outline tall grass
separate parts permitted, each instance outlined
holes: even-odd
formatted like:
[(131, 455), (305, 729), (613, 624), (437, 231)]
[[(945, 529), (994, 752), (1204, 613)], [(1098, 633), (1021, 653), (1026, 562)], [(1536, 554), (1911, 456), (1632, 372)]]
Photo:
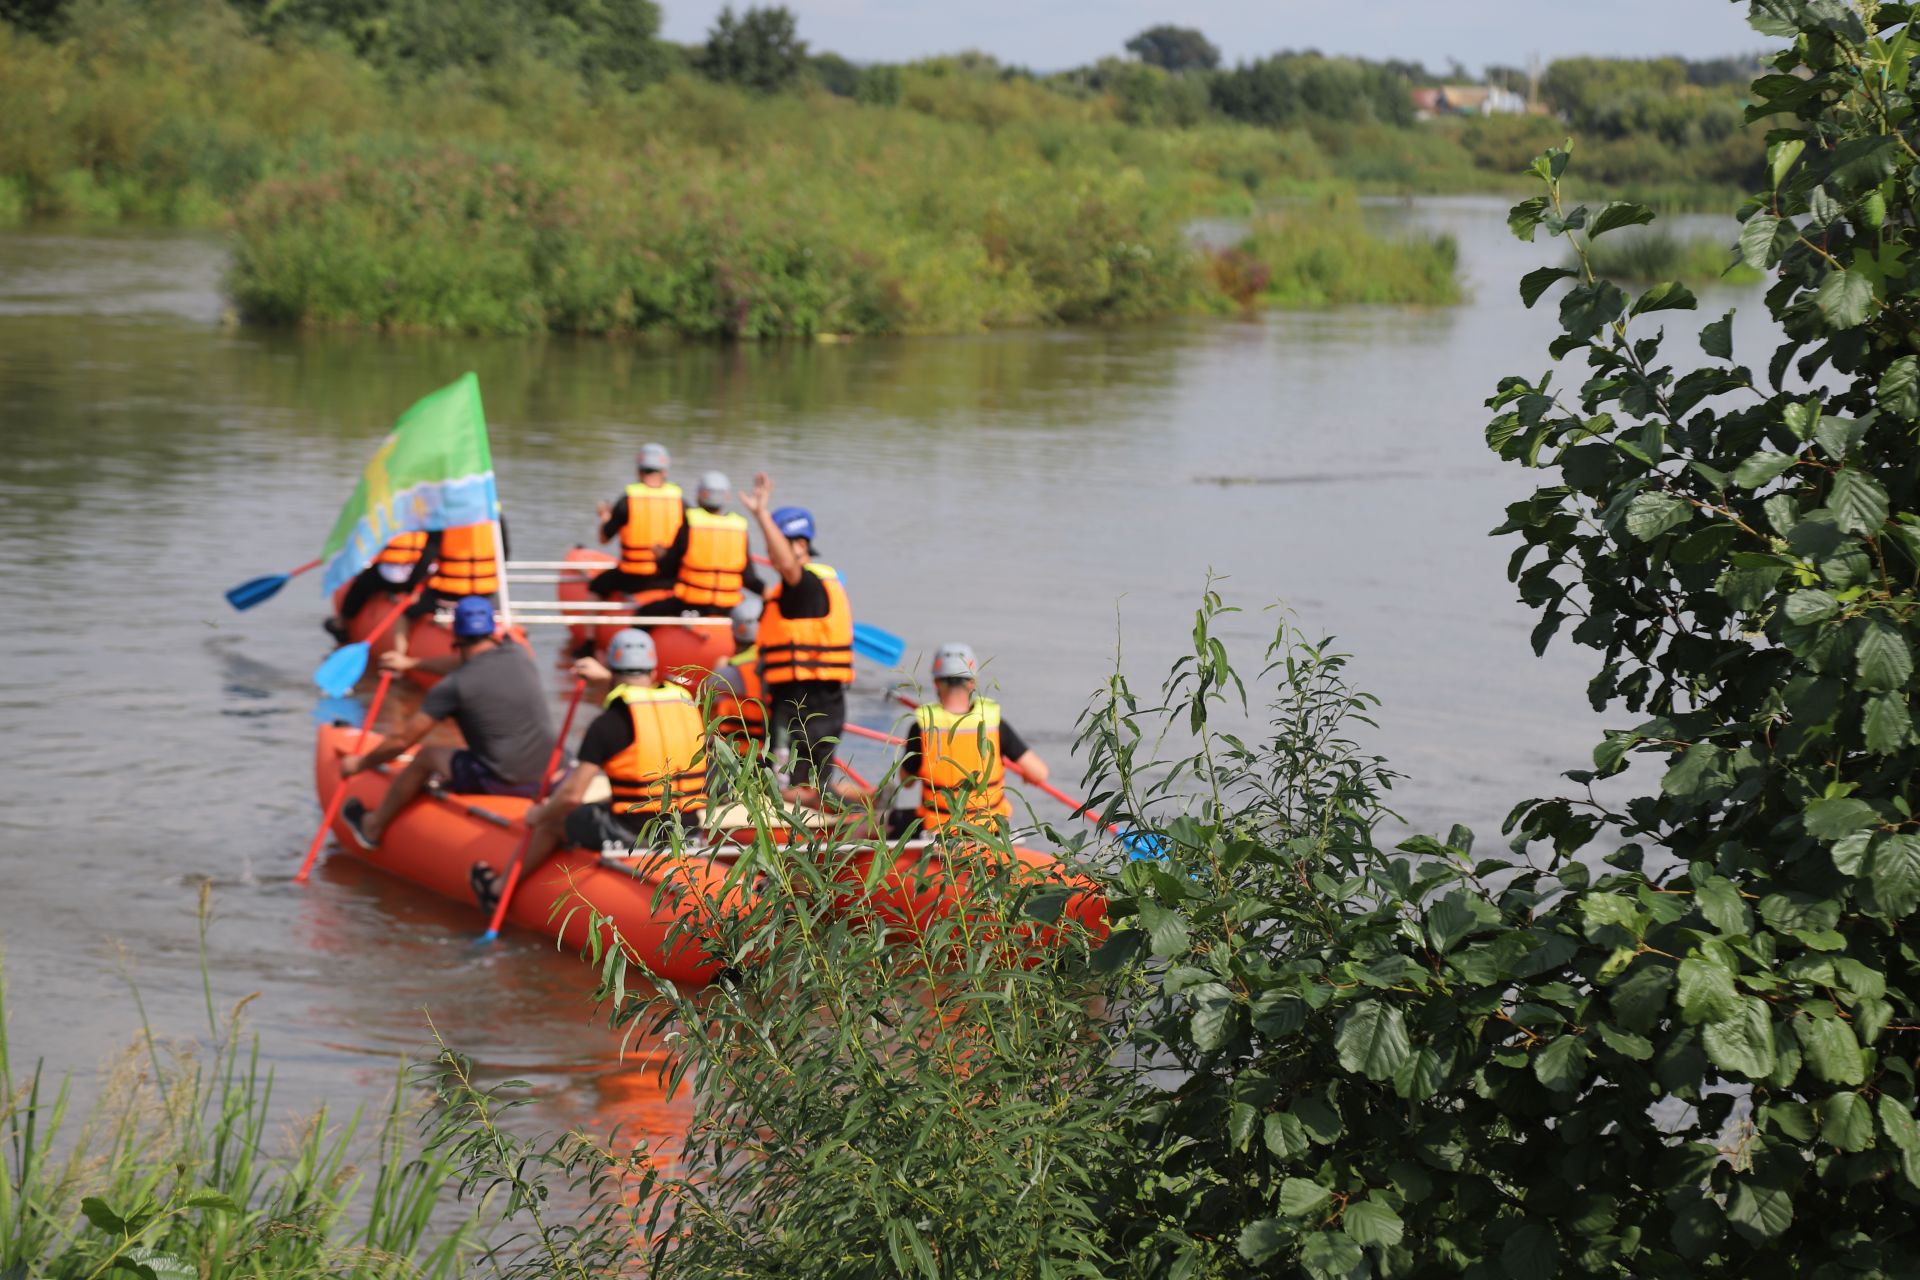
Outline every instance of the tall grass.
[(1220, 291), (1244, 305), (1307, 307), (1354, 304), (1450, 304), (1460, 300), (1457, 244), (1451, 236), (1428, 234), (1388, 240), (1365, 229), (1351, 201), (1332, 198), (1309, 208), (1258, 217), (1238, 245), (1213, 257), (1210, 267)]
[(473, 1221), (443, 1207), (456, 1184), (455, 1166), (413, 1141), (414, 1116), (401, 1078), (389, 1105), (369, 1125), (360, 1111), (340, 1122), (323, 1109), (282, 1135), (270, 1069), (263, 1066), (258, 1041), (242, 1034), (241, 1003), (222, 1018), (207, 985), (208, 1040), (198, 1045), (166, 1042), (147, 1025), (83, 1115), (75, 1115), (69, 1082), (17, 1064), (5, 1032), (5, 989), (0, 986), (0, 1276), (56, 1280), (307, 1277), (425, 1280), (460, 1275), (477, 1248)]
[(1590, 242), (1588, 258), (1596, 274), (1622, 282), (1647, 283), (1668, 280), (1691, 283), (1753, 284), (1764, 278), (1760, 272), (1739, 262), (1730, 242), (1711, 236), (1683, 237), (1664, 230), (1644, 230), (1629, 228)]

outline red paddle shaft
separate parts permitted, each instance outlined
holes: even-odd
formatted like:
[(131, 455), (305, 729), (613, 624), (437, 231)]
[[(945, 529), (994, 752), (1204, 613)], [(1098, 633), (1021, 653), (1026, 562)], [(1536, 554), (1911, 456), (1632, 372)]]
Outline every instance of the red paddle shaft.
[(324, 559), (315, 559), (287, 572), (285, 576), (290, 579), (296, 577), (320, 566), (324, 563)]
[[(498, 936), (521, 875), (534, 833), (533, 826), (529, 824), (510, 869), (483, 940), (490, 941)], [(577, 679), (556, 741), (536, 794), (535, 804), (542, 803), (548, 796), (554, 772), (558, 768), (570, 729), (587, 683), (585, 678)]]
[[(345, 799), (346, 787), (344, 777), (330, 801), (322, 822), (309, 846), (300, 869), (295, 878), (295, 883), (303, 883), (307, 881), (326, 837)], [(383, 671), (354, 745), (353, 754), (361, 754), (364, 750), (373, 725), (394, 677), (393, 671)]]

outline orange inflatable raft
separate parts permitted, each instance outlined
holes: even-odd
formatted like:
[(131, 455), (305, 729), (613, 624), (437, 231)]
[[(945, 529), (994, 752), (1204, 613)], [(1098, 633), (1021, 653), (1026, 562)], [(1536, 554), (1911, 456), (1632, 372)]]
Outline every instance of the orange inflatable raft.
[[(726, 619), (718, 619), (719, 626), (704, 621), (699, 625), (681, 625), (666, 619), (650, 627), (664, 674), (686, 671), (713, 671), (736, 650)], [(580, 566), (577, 571), (562, 570), (555, 597), (564, 603), (591, 603), (599, 600), (587, 589), (587, 583), (596, 575), (618, 563), (612, 556), (592, 549), (576, 546), (567, 551), (563, 561)], [(618, 623), (596, 625), (577, 623), (568, 625), (570, 639), (578, 649), (591, 643), (595, 653), (603, 656), (614, 634), (628, 624)], [(619, 597), (635, 607), (663, 600), (671, 593), (663, 589)]]
[[(880, 852), (893, 861), (870, 891), (864, 888), (877, 852), (872, 848), (861, 849), (839, 873), (839, 880), (849, 891), (839, 904), (844, 911), (870, 910), (892, 933), (915, 937), (936, 921), (945, 921), (960, 909), (969, 892), (971, 878), (983, 870), (998, 871), (996, 855), (982, 849), (968, 856), (948, 855), (935, 843), (916, 841)], [(1106, 901), (1095, 885), (1081, 877), (1067, 875), (1058, 859), (1035, 849), (1013, 846), (1014, 863), (1006, 869), (1012, 886), (1057, 888), (1068, 893), (1053, 926), (1036, 921), (1020, 926), (1020, 937), (1045, 947), (1055, 942), (1059, 926), (1084, 928), (1097, 940), (1107, 936)]]
[[(561, 849), (519, 885), (509, 909), (507, 923), (554, 939), (573, 951), (585, 946), (589, 933), (589, 906), (612, 921), (637, 961), (652, 973), (680, 984), (705, 983), (723, 966), (686, 938), (670, 945), (668, 935), (677, 919), (697, 920), (717, 910), (736, 910), (739, 896), (726, 891), (724, 868), (703, 857), (658, 858), (636, 869), (604, 865), (597, 851)], [(510, 796), (425, 796), (400, 812), (374, 852), (362, 852), (341, 819), (334, 822), (334, 836), (343, 850), (377, 868), (475, 908), (475, 933), (486, 927), (486, 916), (473, 886), (473, 869), (484, 862), (503, 880), (526, 832), (521, 818), (531, 801)], [(323, 809), (341, 786), (371, 810), (384, 796), (390, 780), (379, 772), (364, 772), (342, 782), (338, 760), (353, 749), (359, 730), (328, 724), (317, 731), (315, 762), (316, 787)], [(379, 735), (368, 735), (367, 749), (378, 743)], [(552, 912), (564, 897), (570, 906)]]
[[(453, 653), (453, 637), (449, 627), (432, 615), (412, 620), (402, 619), (387, 627), (370, 646), (368, 671), (378, 671), (380, 656), (397, 648), (397, 634), (403, 625), (407, 630), (409, 656), (420, 659), (443, 657)], [(373, 630), (382, 623), (401, 598), (378, 593), (347, 622), (348, 642), (367, 641)], [(405, 672), (405, 678), (420, 688), (430, 688), (442, 678), (439, 674), (415, 668)], [(509, 636), (532, 651), (531, 644), (524, 630), (517, 626), (507, 631)], [(344, 586), (335, 596), (336, 613), (345, 590)]]

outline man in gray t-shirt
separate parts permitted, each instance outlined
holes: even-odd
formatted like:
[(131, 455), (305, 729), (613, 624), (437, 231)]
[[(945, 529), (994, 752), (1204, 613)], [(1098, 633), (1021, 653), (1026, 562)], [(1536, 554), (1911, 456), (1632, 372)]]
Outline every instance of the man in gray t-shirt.
[(468, 745), (464, 748), (422, 747), (394, 780), (378, 807), (369, 813), (354, 799), (341, 808), (347, 824), (366, 850), (374, 849), (395, 816), (422, 791), (432, 777), (444, 778), (455, 793), (535, 796), (555, 740), (546, 692), (530, 654), (519, 642), (502, 643), (493, 628), (497, 625), (491, 605), (482, 597), (466, 597), (455, 609), (453, 655), (445, 659), (417, 659), (391, 654), (382, 660), (390, 670), (418, 668), (445, 671), (445, 678), (427, 693), (420, 710), (370, 752), (342, 758), (343, 777), (392, 761), (419, 742), (439, 723), (452, 718)]

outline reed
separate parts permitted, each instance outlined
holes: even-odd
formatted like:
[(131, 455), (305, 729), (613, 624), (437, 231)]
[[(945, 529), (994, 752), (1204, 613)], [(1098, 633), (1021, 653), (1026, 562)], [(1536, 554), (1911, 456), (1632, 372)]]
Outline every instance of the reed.
[(1729, 241), (1710, 236), (1685, 237), (1663, 230), (1626, 229), (1590, 242), (1587, 256), (1596, 275), (1623, 282), (1648, 283), (1670, 280), (1685, 283), (1753, 284), (1764, 278), (1761, 273), (1739, 262)]

